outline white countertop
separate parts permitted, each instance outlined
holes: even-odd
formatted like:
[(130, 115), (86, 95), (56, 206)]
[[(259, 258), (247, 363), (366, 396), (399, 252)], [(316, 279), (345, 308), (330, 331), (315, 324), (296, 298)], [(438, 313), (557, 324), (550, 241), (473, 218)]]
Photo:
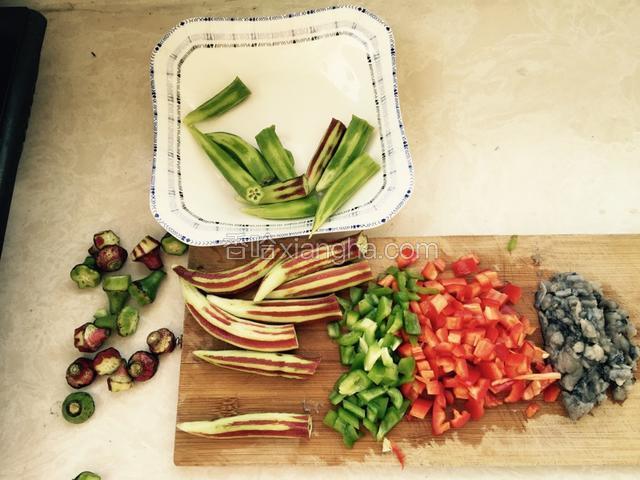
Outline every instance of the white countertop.
[[(18, 2), (42, 10), (49, 21), (28, 134), (19, 169), (0, 268), (0, 405), (0, 479), (71, 478), (86, 468), (101, 474), (103, 479), (290, 478), (361, 477), (434, 478), (538, 478), (543, 472), (551, 478), (583, 478), (607, 473), (607, 478), (637, 478), (640, 471), (631, 469), (472, 469), (462, 470), (388, 469), (360, 467), (255, 469), (177, 468), (172, 463), (179, 362), (179, 353), (163, 359), (156, 378), (126, 394), (109, 394), (102, 378), (88, 389), (97, 402), (94, 418), (80, 426), (69, 425), (59, 416), (60, 402), (71, 390), (64, 381), (65, 367), (78, 356), (72, 345), (72, 332), (106, 301), (102, 291), (78, 291), (67, 275), (73, 264), (82, 260), (94, 232), (114, 228), (129, 251), (144, 234), (163, 235), (148, 211), (152, 134), (148, 68), (150, 50), (162, 34), (183, 18), (202, 15), (227, 16), (274, 14), (327, 5), (331, 2), (285, 1), (255, 2), (224, 1), (152, 2), (34, 0)], [(518, 233), (640, 233), (640, 35), (640, 3), (563, 2), (561, 7), (551, 0), (507, 2), (362, 2), (393, 26), (397, 44), (400, 100), (417, 174), (415, 193), (403, 211), (388, 224), (370, 233), (377, 235), (507, 234)], [(156, 302), (143, 310), (138, 335), (111, 343), (126, 355), (145, 346), (146, 333), (164, 325), (180, 333), (184, 311), (174, 278), (169, 276)], [(141, 277), (145, 267), (129, 263), (125, 271)]]

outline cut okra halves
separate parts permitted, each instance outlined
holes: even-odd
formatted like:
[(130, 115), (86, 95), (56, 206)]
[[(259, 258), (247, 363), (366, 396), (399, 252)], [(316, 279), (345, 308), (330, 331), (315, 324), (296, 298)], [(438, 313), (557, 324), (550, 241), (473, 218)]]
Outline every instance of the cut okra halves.
[(257, 149), (240, 137), (231, 133), (221, 132), (207, 133), (207, 136), (220, 146), (243, 166), (260, 185), (266, 185), (274, 180), (275, 175), (265, 160)]
[(374, 175), (379, 171), (380, 165), (373, 160), (366, 152), (351, 162), (341, 175), (337, 177), (326, 191), (318, 207), (311, 233), (312, 235), (345, 203)]
[(329, 126), (316, 150), (312, 159), (308, 166), (306, 174), (308, 178), (310, 188), (314, 189), (321, 177), (327, 165), (333, 156), (345, 132), (346, 128), (342, 122), (333, 117)]
[(319, 201), (316, 195), (311, 195), (306, 197), (285, 202), (262, 205), (247, 206), (242, 210), (247, 214), (261, 218), (272, 220), (282, 220), (313, 217), (319, 205)]
[(246, 99), (251, 93), (247, 86), (237, 77), (233, 81), (213, 97), (203, 103), (187, 115), (183, 121), (186, 125), (190, 125), (212, 117), (221, 115), (234, 107)]
[(310, 190), (307, 179), (305, 175), (301, 175), (284, 181), (274, 183), (270, 185), (263, 187), (263, 195), (260, 201), (260, 204), (268, 204), (285, 202), (305, 197), (309, 194)]
[(296, 175), (293, 163), (293, 158), (290, 153), (285, 149), (276, 133), (274, 124), (264, 129), (256, 135), (256, 140), (260, 150), (265, 159), (279, 180), (284, 181), (295, 177)]
[(195, 139), (203, 149), (207, 155), (227, 181), (235, 190), (242, 199), (250, 203), (255, 204), (259, 203), (263, 195), (262, 188), (250, 174), (243, 168), (221, 147), (207, 136), (194, 127), (190, 125), (188, 128)]
[(320, 179), (317, 183), (316, 188), (319, 191), (327, 190), (339, 176), (343, 173), (350, 163), (360, 156), (364, 151), (371, 135), (373, 131), (373, 127), (365, 120), (353, 115), (351, 120), (333, 156), (326, 167)]

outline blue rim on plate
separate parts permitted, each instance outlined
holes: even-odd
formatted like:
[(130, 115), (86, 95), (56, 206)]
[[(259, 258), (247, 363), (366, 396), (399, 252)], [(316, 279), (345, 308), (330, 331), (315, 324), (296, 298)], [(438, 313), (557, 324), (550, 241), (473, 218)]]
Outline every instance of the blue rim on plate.
[[(393, 83), (394, 109), (396, 114), (392, 128), (398, 129), (402, 143), (402, 151), (408, 178), (404, 192), (392, 208), (388, 208), (382, 217), (367, 221), (358, 221), (359, 211), (372, 204), (379, 195), (386, 192), (388, 174), (396, 173), (387, 162), (387, 156), (393, 154), (393, 145), (384, 148), (385, 136), (391, 137), (392, 131), (383, 131), (380, 109), (387, 97), (379, 93), (382, 89), (382, 75), (374, 75), (373, 65), (380, 53), (367, 51), (367, 57), (375, 99), (378, 122), (379, 139), (382, 145), (383, 185), (373, 198), (366, 203), (339, 212), (334, 216), (354, 218), (352, 223), (335, 226), (325, 225), (318, 233), (334, 232), (372, 228), (384, 224), (402, 208), (412, 193), (414, 180), (412, 161), (401, 115), (398, 95), (395, 50), (395, 44), (391, 28), (378, 17), (361, 6), (336, 6), (276, 16), (250, 17), (239, 18), (231, 17), (197, 17), (183, 20), (168, 32), (153, 48), (150, 65), (151, 92), (153, 107), (154, 134), (152, 175), (150, 189), (150, 208), (155, 220), (170, 233), (193, 246), (210, 246), (307, 234), (311, 230), (312, 219), (305, 219), (289, 222), (280, 222), (261, 226), (252, 232), (252, 225), (239, 223), (234, 224), (204, 219), (193, 213), (185, 203), (182, 188), (179, 130), (181, 126), (180, 119), (180, 69), (187, 56), (199, 48), (272, 46), (274, 43), (259, 43), (252, 33), (249, 42), (232, 34), (232, 43), (216, 42), (211, 34), (205, 33), (199, 38), (188, 37), (188, 50), (179, 58), (174, 52), (170, 56), (173, 62), (177, 64), (177, 71), (172, 73), (177, 89), (168, 96), (168, 101), (174, 105), (178, 114), (168, 120), (175, 123), (175, 132), (170, 129), (175, 150), (169, 149), (167, 154), (175, 162), (169, 172), (169, 177), (174, 187), (167, 189), (173, 203), (172, 212), (184, 212), (190, 216), (191, 228), (197, 230), (202, 226), (210, 225), (218, 232), (227, 231), (224, 238), (194, 239), (190, 233), (176, 228), (164, 217), (158, 206), (157, 170), (158, 166), (158, 103), (155, 73), (156, 55), (176, 31), (190, 24), (223, 22), (255, 22), (283, 20), (330, 11), (356, 11), (369, 17), (383, 27), (390, 45), (391, 75)], [(295, 31), (290, 38), (276, 41), (280, 44), (301, 43), (325, 38), (329, 35), (347, 34), (356, 37), (354, 31), (363, 29), (354, 22), (349, 30), (337, 30), (339, 22), (335, 21), (336, 29), (321, 34), (313, 28), (305, 29), (303, 36), (296, 36)]]

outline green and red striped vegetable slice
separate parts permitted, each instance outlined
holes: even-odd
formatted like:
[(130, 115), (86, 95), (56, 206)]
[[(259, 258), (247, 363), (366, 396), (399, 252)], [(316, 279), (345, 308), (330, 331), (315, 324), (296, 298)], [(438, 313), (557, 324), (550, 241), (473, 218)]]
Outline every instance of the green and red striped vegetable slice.
[(306, 358), (298, 355), (277, 353), (247, 351), (241, 350), (221, 350), (215, 351), (199, 350), (192, 352), (196, 357), (207, 362), (217, 366), (265, 376), (278, 376), (295, 379), (306, 379), (315, 373), (320, 361)]
[(343, 266), (325, 269), (290, 281), (283, 284), (268, 294), (266, 298), (273, 299), (278, 299), (308, 297), (323, 295), (334, 292), (369, 281), (373, 279), (373, 274), (367, 261), (361, 261)]
[(373, 160), (367, 153), (361, 155), (350, 163), (341, 175), (336, 178), (325, 193), (316, 212), (313, 226), (311, 232), (312, 236), (326, 221), (332, 215), (348, 200), (374, 175), (379, 171), (380, 165)]
[(319, 203), (318, 198), (314, 193), (305, 197), (283, 202), (260, 205), (245, 206), (242, 210), (243, 212), (256, 217), (273, 220), (284, 220), (313, 217), (317, 210)]
[(233, 81), (213, 97), (203, 103), (187, 115), (182, 122), (186, 125), (190, 125), (212, 117), (221, 115), (234, 107), (246, 99), (251, 93), (245, 84), (237, 77)]
[(268, 294), (280, 285), (290, 280), (313, 273), (328, 267), (342, 264), (360, 257), (366, 253), (368, 245), (367, 236), (362, 233), (345, 238), (338, 242), (329, 244), (323, 243), (312, 248), (304, 249), (299, 253), (285, 260), (274, 267), (266, 276), (262, 282), (254, 298), (256, 302), (263, 300)]
[(364, 152), (374, 128), (365, 120), (353, 115), (351, 120), (339, 144), (335, 153), (331, 159), (316, 186), (317, 191), (327, 190), (334, 182), (345, 170), (353, 160), (360, 156)]
[(221, 309), (207, 301), (206, 297), (194, 287), (185, 281), (181, 280), (183, 296), (187, 309), (199, 325), (208, 333), (218, 339), (243, 349), (268, 352), (286, 351), (298, 348), (298, 342), (294, 326), (292, 324), (268, 325), (238, 318), (225, 312)]
[(307, 178), (304, 174), (303, 175), (279, 182), (263, 187), (263, 195), (259, 203), (262, 204), (269, 204), (289, 201), (305, 197), (308, 195), (311, 190), (309, 186)]
[(262, 278), (277, 264), (281, 261), (284, 255), (282, 249), (278, 246), (274, 246), (274, 248), (264, 255), (238, 267), (218, 272), (202, 272), (195, 270), (188, 269), (182, 266), (177, 265), (173, 267), (174, 272), (185, 281), (201, 290), (210, 293), (222, 293), (227, 294), (236, 293), (245, 290), (250, 287)]
[(293, 164), (293, 158), (290, 152), (285, 149), (276, 133), (274, 124), (264, 129), (256, 135), (256, 140), (262, 154), (276, 176), (280, 181), (284, 181), (296, 176)]
[(336, 151), (346, 129), (345, 125), (339, 120), (332, 118), (329, 126), (316, 150), (312, 159), (308, 166), (306, 174), (308, 178), (310, 190), (313, 190), (319, 181), (327, 165)]
[(255, 437), (278, 438), (310, 438), (312, 430), (312, 416), (304, 414), (284, 413), (253, 413), (221, 418), (211, 421), (197, 421), (177, 423), (177, 429), (190, 434), (207, 438), (220, 439)]
[(336, 321), (342, 319), (342, 313), (336, 295), (330, 295), (323, 297), (308, 299), (274, 300), (257, 303), (248, 300), (225, 298), (212, 295), (207, 295), (208, 301), (229, 313), (238, 317), (253, 320), (269, 323), (291, 323), (295, 324), (313, 321)]
[(221, 147), (243, 166), (260, 185), (266, 185), (274, 180), (275, 175), (265, 160), (257, 149), (237, 135), (225, 132), (215, 132), (206, 134), (208, 137)]
[(187, 126), (194, 138), (227, 181), (234, 189), (243, 200), (253, 204), (258, 204), (263, 196), (262, 188), (250, 174), (243, 168), (221, 147), (207, 136), (193, 126)]

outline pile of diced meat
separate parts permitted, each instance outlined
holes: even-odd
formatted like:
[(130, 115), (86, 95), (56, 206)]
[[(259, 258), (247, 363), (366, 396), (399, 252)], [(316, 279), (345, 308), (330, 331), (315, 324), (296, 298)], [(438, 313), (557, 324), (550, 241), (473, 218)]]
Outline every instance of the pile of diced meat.
[(623, 401), (634, 382), (639, 350), (632, 339), (636, 334), (636, 328), (630, 323), (628, 314), (613, 301), (605, 298), (600, 287), (584, 279), (581, 275), (574, 273), (561, 273), (541, 283), (536, 296), (536, 304), (546, 349), (556, 370), (563, 374), (560, 383), (564, 405), (572, 420), (577, 420), (603, 401), (610, 386), (614, 400)]

